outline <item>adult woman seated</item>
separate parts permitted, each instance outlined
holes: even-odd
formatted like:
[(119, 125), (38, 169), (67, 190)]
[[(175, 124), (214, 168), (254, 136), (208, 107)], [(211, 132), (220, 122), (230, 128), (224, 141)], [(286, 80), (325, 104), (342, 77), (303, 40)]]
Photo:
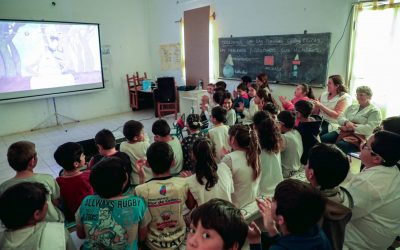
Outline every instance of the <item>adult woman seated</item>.
[(331, 75), (328, 80), (327, 91), (323, 93), (319, 99), (313, 102), (315, 108), (313, 114), (319, 114), (323, 119), (321, 127), (321, 131), (320, 135), (323, 135), (329, 132), (336, 130), (339, 126), (336, 120), (345, 109), (350, 106), (352, 101), (351, 96), (347, 92), (347, 90), (343, 83), (342, 77), (339, 75)]
[(340, 126), (338, 130), (326, 134), (321, 137), (321, 142), (332, 143), (336, 143), (336, 145), (346, 153), (355, 152), (359, 152), (359, 145), (368, 137), (373, 133), (374, 128), (380, 124), (382, 119), (380, 110), (374, 105), (370, 103), (372, 92), (368, 86), (361, 86), (356, 89), (357, 99), (358, 103), (354, 104), (347, 108), (343, 114), (339, 116), (337, 120)]

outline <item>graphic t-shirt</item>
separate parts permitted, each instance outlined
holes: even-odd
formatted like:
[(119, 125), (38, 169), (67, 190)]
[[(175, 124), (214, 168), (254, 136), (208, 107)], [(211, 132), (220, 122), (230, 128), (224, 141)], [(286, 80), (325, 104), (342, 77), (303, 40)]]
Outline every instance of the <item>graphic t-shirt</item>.
[(133, 195), (127, 195), (122, 198), (113, 200), (109, 199), (104, 199), (97, 195), (90, 195), (84, 199), (76, 215), (77, 224), (83, 225), (86, 236), (86, 239), (83, 245), (83, 249), (138, 249), (137, 243), (138, 239), (138, 229), (147, 226), (150, 220), (150, 215), (143, 199)]
[(144, 198), (148, 206), (152, 219), (149, 227), (149, 231), (146, 240), (146, 245), (151, 249), (159, 250), (164, 249), (177, 249), (185, 239), (186, 227), (183, 217), (183, 211), (185, 202), (187, 198), (188, 186), (184, 178), (168, 176), (170, 177), (155, 178), (144, 184), (137, 186), (135, 189), (136, 194)]

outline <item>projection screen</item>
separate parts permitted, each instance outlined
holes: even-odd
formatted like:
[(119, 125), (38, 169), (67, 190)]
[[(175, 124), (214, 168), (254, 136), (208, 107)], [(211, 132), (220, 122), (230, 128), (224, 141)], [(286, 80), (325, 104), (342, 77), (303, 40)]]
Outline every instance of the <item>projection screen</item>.
[(0, 20), (0, 102), (18, 101), (28, 99), (47, 98), (61, 95), (74, 94), (84, 91), (91, 91), (104, 88), (100, 44), (99, 24), (85, 23), (47, 22), (40, 21)]

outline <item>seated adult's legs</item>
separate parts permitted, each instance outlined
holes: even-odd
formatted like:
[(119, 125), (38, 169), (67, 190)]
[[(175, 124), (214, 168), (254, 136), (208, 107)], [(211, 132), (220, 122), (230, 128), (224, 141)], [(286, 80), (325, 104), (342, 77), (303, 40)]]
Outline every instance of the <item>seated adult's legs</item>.
[(348, 154), (349, 153), (356, 152), (360, 151), (359, 147), (358, 147), (355, 145), (342, 140), (341, 140), (336, 144), (344, 153)]
[(334, 132), (330, 132), (325, 134), (321, 136), (321, 142), (334, 144), (335, 142), (336, 144), (336, 141), (339, 135), (336, 131), (332, 131)]

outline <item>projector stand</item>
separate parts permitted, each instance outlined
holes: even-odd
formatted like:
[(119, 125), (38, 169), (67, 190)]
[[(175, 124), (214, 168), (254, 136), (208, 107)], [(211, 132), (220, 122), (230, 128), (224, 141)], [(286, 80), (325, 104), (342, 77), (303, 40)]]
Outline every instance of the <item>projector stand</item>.
[(54, 116), (56, 120), (56, 124), (57, 126), (61, 126), (64, 130), (65, 132), (69, 132), (68, 131), (64, 126), (64, 123), (61, 122), (60, 119), (61, 118), (67, 119), (73, 122), (80, 122), (80, 121), (64, 115), (58, 113), (57, 110), (56, 104), (55, 97), (52, 97), (53, 106), (54, 110), (54, 113), (50, 115), (42, 122), (30, 130), (32, 131), (40, 129), (43, 124), (47, 123), (52, 120), (53, 115)]

